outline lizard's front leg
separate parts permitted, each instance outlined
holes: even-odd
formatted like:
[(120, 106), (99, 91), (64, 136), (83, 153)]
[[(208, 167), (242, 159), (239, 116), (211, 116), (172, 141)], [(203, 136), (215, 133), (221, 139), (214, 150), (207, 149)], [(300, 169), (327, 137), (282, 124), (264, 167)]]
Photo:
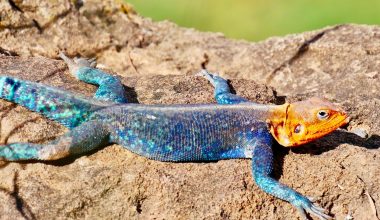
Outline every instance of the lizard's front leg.
[(218, 104), (235, 104), (243, 102), (248, 102), (248, 100), (244, 98), (234, 94), (232, 94), (228, 84), (226, 80), (221, 77), (214, 74), (210, 73), (206, 70), (203, 70), (196, 75), (199, 75), (205, 77), (214, 87), (215, 88), (214, 92), (214, 96)]
[(272, 141), (267, 141), (270, 139), (268, 138), (262, 138), (256, 142), (253, 150), (252, 165), (252, 170), (254, 179), (257, 185), (264, 191), (276, 197), (289, 202), (297, 208), (303, 218), (307, 219), (305, 211), (318, 217), (324, 220), (328, 219), (332, 219), (332, 217), (325, 214), (325, 210), (313, 204), (308, 198), (304, 196), (287, 186), (281, 183), (274, 179), (270, 176), (272, 171), (273, 163), (273, 156), (271, 144)]
[(95, 68), (96, 64), (95, 59), (75, 58), (73, 60), (64, 55), (66, 54), (60, 53), (60, 57), (66, 62), (69, 68), (71, 74), (84, 82), (92, 84), (99, 85), (99, 87), (94, 96), (94, 98), (104, 101), (109, 101), (119, 103), (127, 103), (127, 97), (126, 99), (124, 88), (120, 80), (116, 77)]
[(0, 146), (0, 159), (8, 161), (31, 160), (54, 160), (66, 157), (67, 156), (85, 153), (99, 147), (104, 146), (109, 143), (109, 135), (108, 128), (99, 122), (93, 121), (88, 121), (70, 131), (64, 135), (48, 143), (44, 144), (22, 143), (12, 143), (4, 146)]

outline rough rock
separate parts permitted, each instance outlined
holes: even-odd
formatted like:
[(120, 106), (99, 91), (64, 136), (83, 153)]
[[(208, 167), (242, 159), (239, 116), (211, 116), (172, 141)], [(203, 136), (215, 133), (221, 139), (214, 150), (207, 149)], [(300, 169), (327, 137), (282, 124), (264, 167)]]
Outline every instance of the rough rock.
[[(0, 65), (0, 74), (36, 81), (91, 96), (96, 87), (79, 82), (69, 75), (64, 63), (56, 59), (59, 50), (65, 50), (69, 55), (96, 56), (101, 67), (121, 77), (127, 88), (131, 100), (144, 104), (201, 103), (213, 102), (211, 86), (203, 79), (192, 75), (202, 68), (220, 72), (222, 76), (228, 77), (237, 94), (262, 103), (279, 103), (301, 99), (316, 95), (325, 97), (344, 106), (350, 114), (352, 122), (345, 128), (303, 147), (289, 150), (277, 145), (275, 178), (304, 194), (315, 197), (320, 205), (327, 208), (338, 220), (350, 215), (357, 219), (375, 219), (372, 204), (380, 213), (380, 131), (379, 108), (380, 26), (342, 25), (309, 32), (281, 37), (274, 37), (262, 42), (254, 43), (226, 39), (222, 34), (204, 33), (179, 27), (169, 22), (153, 22), (136, 14), (130, 6), (118, 2), (97, 0), (89, 1), (21, 1), (11, 0), (0, 2)], [(4, 163), (0, 172), (0, 214), (2, 219), (100, 218), (139, 219), (291, 219), (298, 215), (297, 211), (289, 204), (267, 195), (258, 189), (253, 182), (250, 171), (250, 160), (230, 160), (213, 163), (166, 163), (148, 160), (135, 155), (115, 145), (100, 150), (91, 154), (50, 163)], [(0, 101), (1, 116), (0, 143), (10, 143), (18, 141), (43, 142), (50, 140), (66, 131), (63, 127), (23, 108), (5, 101)], [(349, 131), (365, 130), (370, 137), (363, 139)]]

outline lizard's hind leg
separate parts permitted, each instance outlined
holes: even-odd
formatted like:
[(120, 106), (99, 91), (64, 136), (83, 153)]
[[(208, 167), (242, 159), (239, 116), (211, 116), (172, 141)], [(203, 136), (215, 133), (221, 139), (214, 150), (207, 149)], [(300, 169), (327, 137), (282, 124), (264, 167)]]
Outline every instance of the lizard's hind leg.
[(196, 75), (199, 75), (205, 77), (214, 87), (215, 88), (214, 92), (214, 96), (218, 104), (234, 104), (244, 102), (248, 102), (248, 100), (244, 98), (231, 93), (231, 91), (228, 84), (226, 80), (221, 77), (211, 73), (206, 70), (203, 70)]
[(71, 129), (79, 125), (88, 119), (88, 118), (92, 113), (109, 105), (109, 103), (97, 101), (87, 97), (57, 88), (37, 83), (6, 76), (0, 76), (0, 98), (19, 104), (33, 111), (38, 112), (51, 119), (58, 122)]
[(10, 161), (29, 160), (54, 160), (66, 157), (66, 156), (80, 154), (88, 152), (99, 147), (105, 146), (109, 141), (109, 133), (107, 127), (99, 122), (93, 121), (88, 121), (70, 131), (64, 135), (52, 141), (45, 144), (21, 143), (13, 143), (6, 145), (0, 147), (0, 160)]
[(77, 58), (72, 59), (68, 58), (64, 53), (60, 53), (60, 57), (66, 62), (72, 75), (83, 81), (87, 83), (98, 85), (99, 87), (94, 96), (97, 100), (109, 101), (117, 103), (127, 103), (127, 99), (125, 95), (125, 91), (123, 86), (120, 80), (116, 77), (95, 68), (96, 64), (95, 59), (91, 59)]

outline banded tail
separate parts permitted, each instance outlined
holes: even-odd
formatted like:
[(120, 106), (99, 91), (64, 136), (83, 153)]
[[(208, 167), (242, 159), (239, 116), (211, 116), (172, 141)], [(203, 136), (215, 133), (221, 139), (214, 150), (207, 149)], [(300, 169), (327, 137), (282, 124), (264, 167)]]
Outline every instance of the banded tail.
[(63, 125), (71, 129), (79, 125), (86, 120), (93, 112), (109, 105), (110, 103), (93, 100), (92, 98), (86, 97), (56, 88), (33, 82), (21, 80), (19, 79), (6, 76), (0, 76), (0, 98), (19, 104), (33, 111), (41, 113), (48, 118), (58, 122)]

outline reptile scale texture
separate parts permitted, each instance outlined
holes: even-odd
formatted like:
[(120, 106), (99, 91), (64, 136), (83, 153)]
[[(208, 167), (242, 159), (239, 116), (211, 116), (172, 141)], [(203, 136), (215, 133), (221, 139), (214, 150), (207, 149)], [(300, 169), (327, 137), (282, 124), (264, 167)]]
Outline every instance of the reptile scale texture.
[(264, 191), (278, 198), (289, 202), (298, 209), (301, 217), (306, 218), (306, 211), (322, 219), (331, 219), (324, 209), (317, 206), (307, 197), (279, 182), (271, 177), (273, 163), (272, 144), (275, 141), (286, 147), (298, 146), (328, 134), (348, 122), (348, 117), (345, 111), (338, 106), (318, 97), (290, 104), (276, 105), (265, 105), (255, 103), (231, 93), (226, 80), (203, 69), (199, 74), (207, 79), (215, 88), (215, 98), (218, 104), (174, 105), (147, 105), (128, 103), (123, 86), (118, 78), (95, 68), (96, 64), (94, 59), (89, 60), (81, 58), (70, 59), (61, 53), (61, 57), (68, 65), (70, 71), (77, 79), (100, 86), (92, 99), (88, 97), (40, 84), (5, 76), (0, 76), (0, 98), (22, 105), (66, 126), (70, 131), (55, 140), (44, 144), (16, 143), (0, 146), (0, 158), (5, 161), (54, 160), (72, 155), (85, 153), (97, 148), (116, 143), (137, 154), (154, 160), (182, 162), (201, 161), (213, 161), (225, 159), (247, 158), (252, 159), (252, 170), (254, 181)]

